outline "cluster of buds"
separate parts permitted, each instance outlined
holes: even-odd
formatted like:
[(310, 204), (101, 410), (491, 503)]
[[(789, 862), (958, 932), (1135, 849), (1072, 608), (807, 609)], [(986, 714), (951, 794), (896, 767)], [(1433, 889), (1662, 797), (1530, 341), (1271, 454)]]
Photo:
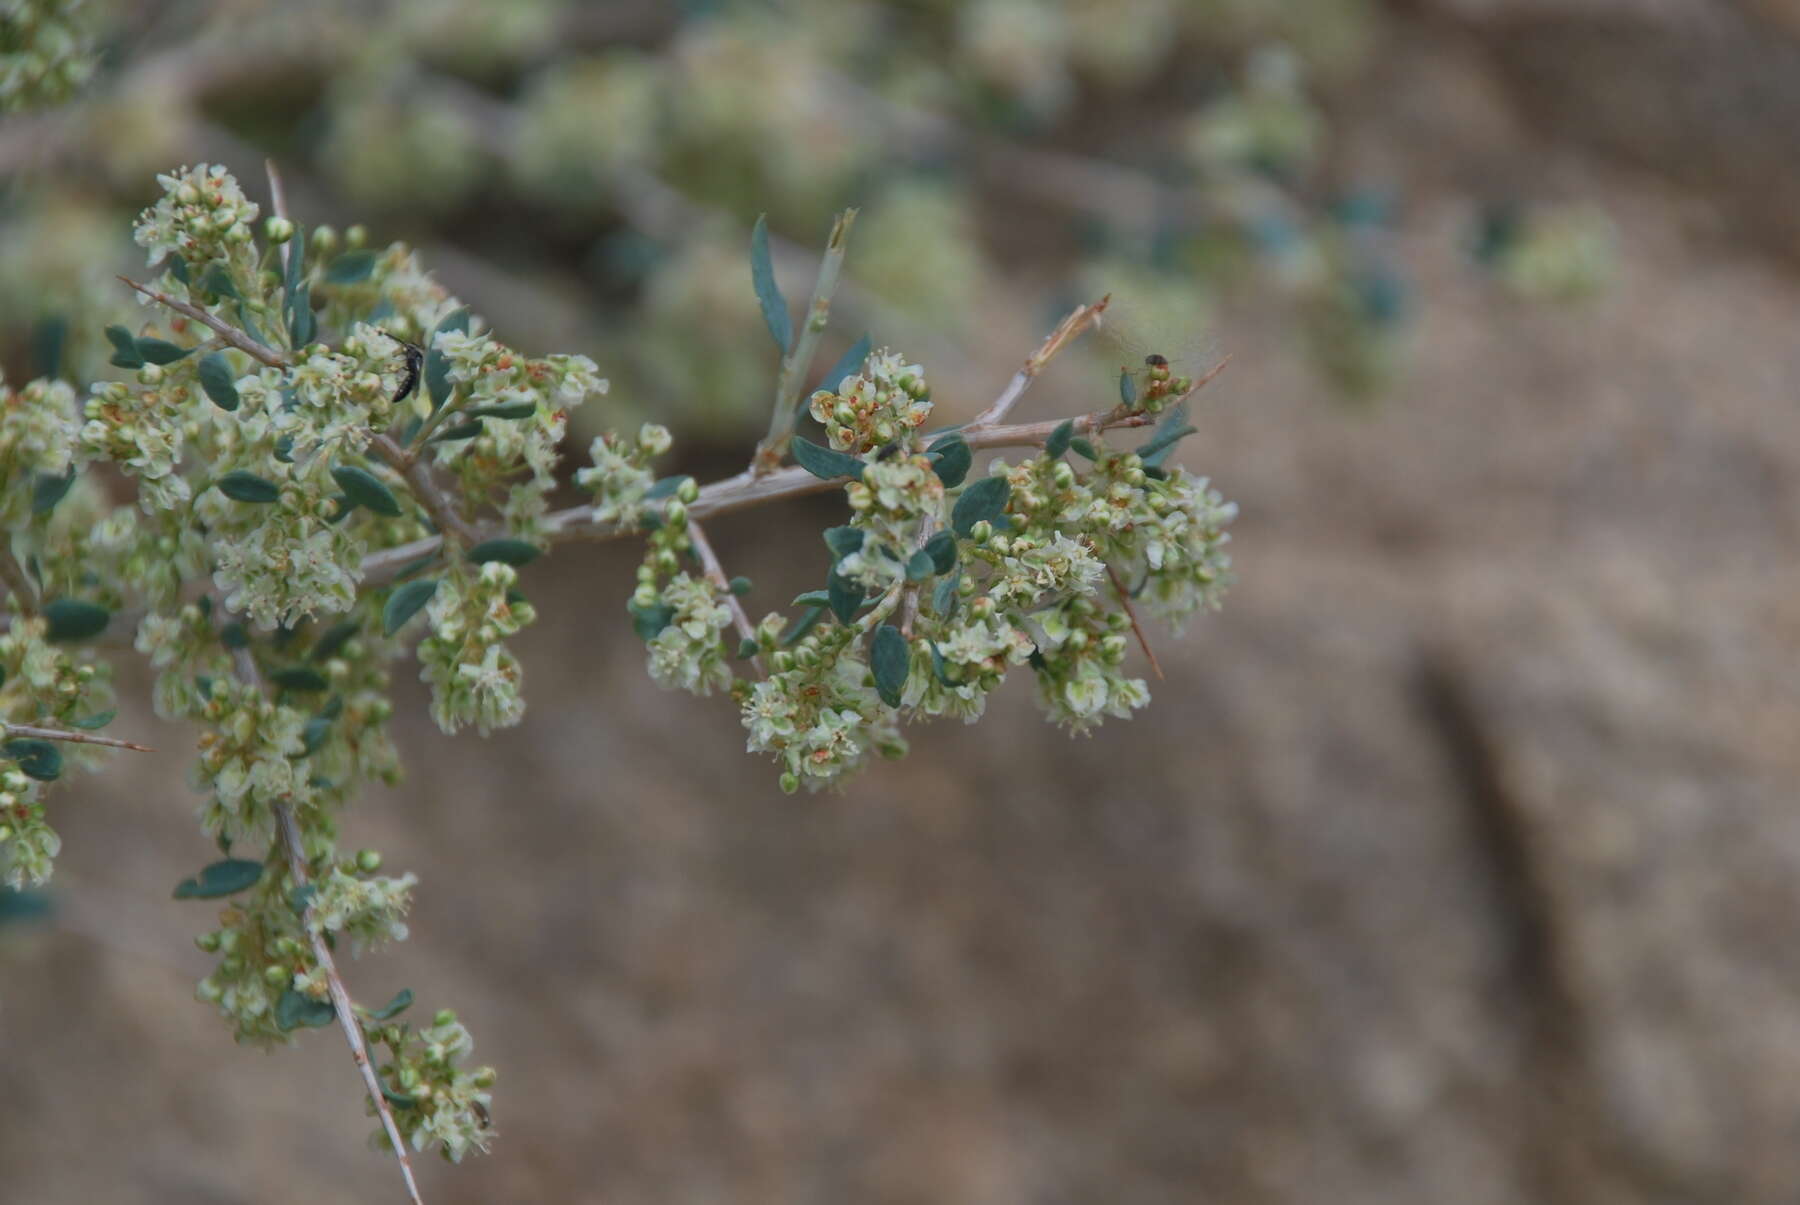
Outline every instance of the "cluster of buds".
[(655, 478), (648, 466), (651, 460), (667, 452), (673, 442), (668, 429), (657, 424), (644, 423), (634, 442), (610, 430), (594, 440), (590, 449), (591, 466), (577, 471), (575, 478), (579, 486), (595, 495), (593, 515), (595, 521), (633, 530), (642, 523)]
[[(451, 1009), (441, 1009), (433, 1016), (429, 1025), (416, 1029), (406, 1023), (382, 1017), (367, 1029), (371, 1043), (387, 1047), (390, 1057), (378, 1069), (384, 1097), (400, 1130), (416, 1151), (435, 1145), (449, 1162), (459, 1162), (470, 1150), (486, 1151), (495, 1134), (490, 1115), (491, 1093), (496, 1077), (493, 1067), (464, 1068), (461, 1064), (473, 1051), (473, 1038)], [(377, 1130), (371, 1144), (384, 1149), (390, 1143), (385, 1132)]]
[(921, 366), (906, 363), (899, 354), (884, 349), (870, 356), (860, 373), (841, 379), (834, 388), (817, 390), (810, 398), (809, 411), (825, 428), (832, 448), (862, 454), (910, 436), (924, 423), (931, 410), (930, 393)]
[(516, 590), (517, 570), (505, 563), (490, 560), (473, 573), (458, 571), (439, 580), (427, 611), (430, 631), (419, 643), (420, 678), (432, 687), (431, 714), (446, 734), (472, 723), (483, 736), (493, 729), (514, 726), (523, 718), (522, 668), (503, 642), (536, 619), (535, 609)]

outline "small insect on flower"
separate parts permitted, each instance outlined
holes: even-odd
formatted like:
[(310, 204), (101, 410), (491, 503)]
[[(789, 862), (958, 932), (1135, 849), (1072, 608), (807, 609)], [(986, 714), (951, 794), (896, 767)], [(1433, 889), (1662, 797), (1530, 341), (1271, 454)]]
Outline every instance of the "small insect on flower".
[(877, 462), (884, 461), (900, 453), (908, 441), (908, 437), (900, 437), (888, 442), (876, 451), (874, 458)]
[(422, 348), (414, 343), (390, 335), (401, 347), (405, 365), (405, 372), (399, 389), (393, 399), (393, 404), (397, 405), (413, 394), (417, 388), (420, 380), (424, 355)]

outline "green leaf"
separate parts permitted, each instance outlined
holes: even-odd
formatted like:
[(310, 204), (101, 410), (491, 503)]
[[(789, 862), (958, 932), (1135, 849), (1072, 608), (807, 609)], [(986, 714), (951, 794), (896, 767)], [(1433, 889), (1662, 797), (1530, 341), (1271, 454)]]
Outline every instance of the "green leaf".
[(1051, 459), (1060, 458), (1069, 448), (1074, 436), (1074, 421), (1070, 418), (1058, 425), (1047, 440), (1045, 446), (1045, 454)]
[(525, 565), (540, 557), (542, 550), (527, 541), (511, 538), (495, 538), (478, 543), (468, 550), (467, 557), (473, 563), (484, 563), (497, 561), (516, 567)]
[(69, 322), (67, 316), (56, 314), (44, 316), (34, 327), (32, 333), (32, 377), (63, 377), (63, 366)]
[(72, 466), (67, 475), (57, 476), (45, 474), (38, 475), (33, 489), (32, 512), (35, 516), (49, 513), (66, 495), (73, 484), (76, 474)]
[(478, 418), (443, 429), (432, 436), (428, 442), (451, 442), (479, 437), (484, 431), (484, 423)]
[(796, 437), (791, 444), (795, 462), (815, 476), (827, 480), (848, 477), (860, 480), (865, 466), (861, 460), (847, 453), (821, 446), (805, 439)]
[(738, 660), (746, 660), (757, 655), (760, 650), (760, 645), (756, 640), (746, 638), (739, 641), (736, 655)]
[(1133, 407), (1136, 402), (1136, 384), (1135, 379), (1128, 369), (1121, 368), (1119, 380), (1119, 393), (1121, 404), (1128, 408)]
[(277, 686), (287, 690), (304, 691), (309, 692), (327, 690), (330, 682), (315, 669), (303, 666), (281, 668), (270, 673), (270, 680)]
[(162, 339), (149, 337), (140, 337), (135, 340), (138, 353), (149, 364), (164, 365), (176, 362), (190, 355), (197, 348), (191, 347), (184, 347)]
[(383, 609), (383, 623), (384, 635), (391, 637), (400, 630), (408, 620), (429, 602), (437, 589), (438, 581), (434, 577), (406, 583), (396, 588), (390, 595)]
[(303, 744), (303, 754), (308, 755), (315, 753), (329, 737), (332, 719), (319, 714), (307, 720), (302, 730)]
[(117, 713), (116, 709), (108, 709), (88, 717), (69, 721), (71, 728), (87, 731), (95, 731), (103, 728), (115, 718)]
[(1099, 457), (1097, 450), (1089, 440), (1081, 437), (1075, 437), (1070, 442), (1070, 448), (1090, 461), (1097, 461)]
[(226, 648), (234, 650), (248, 647), (250, 640), (248, 633), (243, 623), (238, 621), (233, 621), (223, 626), (220, 630), (220, 641)]
[(174, 888), (173, 897), (177, 899), (207, 899), (224, 897), (248, 889), (260, 881), (265, 869), (264, 864), (258, 861), (228, 858), (206, 866), (195, 876), (182, 881)]
[(753, 584), (748, 577), (741, 575), (733, 577), (728, 583), (728, 591), (735, 596), (744, 596), (750, 592)]
[(304, 918), (313, 901), (317, 894), (317, 889), (316, 885), (309, 883), (295, 887), (288, 893), (287, 902), (292, 912), (298, 917)]
[(666, 603), (658, 602), (646, 607), (641, 607), (635, 603), (628, 604), (628, 610), (632, 617), (634, 632), (643, 640), (647, 642), (653, 639), (674, 620), (674, 608)]
[(377, 260), (376, 251), (361, 249), (346, 252), (336, 257), (325, 271), (324, 282), (335, 285), (346, 285), (358, 283), (367, 279), (371, 274)]
[(958, 432), (952, 432), (934, 441), (927, 449), (927, 454), (937, 475), (946, 489), (954, 488), (964, 481), (973, 463), (973, 453), (964, 437)]
[(907, 679), (910, 665), (910, 653), (907, 640), (894, 625), (884, 623), (877, 627), (872, 641), (870, 658), (877, 691), (883, 702), (892, 707), (900, 706), (901, 693)]
[(922, 548), (913, 553), (906, 563), (905, 572), (907, 580), (914, 582), (920, 582), (931, 576), (934, 571), (934, 563), (930, 554)]
[(233, 470), (220, 477), (215, 483), (221, 493), (234, 500), (247, 503), (265, 504), (277, 502), (280, 495), (280, 487), (275, 483), (247, 470)]
[(215, 351), (203, 357), (197, 367), (199, 381), (208, 398), (216, 405), (227, 412), (237, 410), (240, 403), (233, 372), (226, 356), (221, 352)]
[(930, 647), (932, 658), (932, 665), (934, 676), (944, 686), (953, 688), (963, 684), (950, 678), (947, 672), (947, 661), (936, 644), (932, 643)]
[(333, 478), (348, 497), (355, 503), (381, 515), (394, 516), (401, 514), (401, 507), (395, 495), (381, 480), (368, 470), (355, 465), (336, 465), (330, 469)]
[(845, 525), (828, 528), (823, 533), (824, 540), (833, 555), (834, 562), (862, 548), (865, 538), (864, 530), (851, 526)]
[(1186, 406), (1175, 407), (1158, 425), (1150, 439), (1136, 451), (1147, 467), (1158, 467), (1179, 440), (1197, 431), (1196, 427), (1185, 424)]
[(242, 300), (241, 295), (231, 278), (230, 274), (221, 263), (213, 262), (199, 280), (198, 288), (201, 292), (216, 297), (228, 297), (233, 299)]
[(801, 606), (820, 607), (829, 606), (829, 596), (826, 590), (812, 590), (795, 597), (792, 605)]
[(791, 647), (805, 637), (819, 622), (828, 609), (825, 605), (809, 607), (797, 623), (782, 636), (781, 643), (782, 647)]
[(424, 375), (428, 392), (434, 410), (442, 407), (448, 400), (453, 388), (448, 376), (450, 365), (448, 357), (436, 349), (436, 336), (447, 331), (468, 333), (470, 326), (470, 313), (465, 307), (448, 314), (439, 322), (427, 344)]
[(368, 1015), (372, 1020), (383, 1021), (393, 1018), (411, 1006), (414, 1001), (414, 995), (411, 989), (402, 989), (385, 1005), (378, 1009), (370, 1011)]
[(115, 366), (128, 369), (140, 368), (146, 362), (138, 350), (136, 339), (127, 328), (117, 325), (108, 325), (103, 332), (116, 350), (109, 362)]
[(644, 500), (649, 501), (659, 500), (674, 494), (680, 489), (683, 483), (693, 479), (687, 475), (672, 475), (657, 480), (645, 493)]
[(473, 407), (462, 412), (469, 416), (478, 418), (487, 417), (503, 420), (515, 420), (529, 418), (537, 414), (538, 404), (534, 400)]
[(751, 250), (751, 268), (753, 285), (770, 333), (784, 355), (791, 350), (793, 338), (791, 314), (774, 276), (765, 214), (758, 218), (752, 233)]
[(828, 576), (827, 591), (829, 607), (841, 623), (849, 623), (866, 598), (863, 587), (838, 574), (835, 567)]
[(304, 228), (296, 223), (293, 234), (286, 246), (283, 286), (284, 311), (291, 317), (304, 274), (307, 239)]
[(1003, 516), (1010, 493), (1010, 484), (1004, 476), (991, 476), (972, 483), (957, 500), (952, 511), (952, 527), (958, 537), (967, 537), (975, 524), (981, 521), (995, 522)]
[(354, 637), (359, 630), (359, 623), (347, 620), (335, 625), (319, 638), (310, 653), (308, 659), (316, 663), (325, 661), (336, 655), (350, 639)]
[(106, 629), (112, 614), (108, 608), (92, 602), (68, 598), (60, 598), (43, 607), (43, 615), (47, 621), (47, 639), (52, 642), (71, 642), (84, 640), (99, 635)]
[(865, 332), (826, 373), (819, 382), (819, 387), (835, 393), (844, 378), (860, 373), (872, 349), (871, 336)]
[(274, 1018), (278, 1027), (285, 1032), (301, 1027), (324, 1027), (330, 1025), (336, 1018), (335, 1010), (329, 1001), (316, 1000), (289, 987), (280, 997), (275, 1009)]
[(17, 762), (18, 769), (31, 778), (46, 782), (55, 780), (60, 776), (63, 766), (63, 755), (54, 742), (38, 739), (18, 739), (7, 741), (0, 745), (0, 756)]
[(943, 578), (934, 589), (932, 600), (932, 610), (939, 616), (947, 619), (953, 614), (958, 598), (958, 589), (962, 575), (960, 570), (953, 575)]
[(292, 435), (282, 435), (276, 442), (274, 448), (274, 456), (280, 462), (290, 464), (294, 463), (293, 450), (294, 440)]
[(956, 564), (957, 556), (957, 549), (954, 537), (949, 532), (941, 531), (934, 534), (923, 546), (923, 550), (929, 554), (932, 560), (934, 572), (940, 574), (949, 572)]
[(302, 348), (311, 343), (316, 335), (316, 318), (310, 302), (310, 286), (303, 284), (296, 290), (292, 300), (292, 309), (288, 325), (292, 346), (296, 349)]

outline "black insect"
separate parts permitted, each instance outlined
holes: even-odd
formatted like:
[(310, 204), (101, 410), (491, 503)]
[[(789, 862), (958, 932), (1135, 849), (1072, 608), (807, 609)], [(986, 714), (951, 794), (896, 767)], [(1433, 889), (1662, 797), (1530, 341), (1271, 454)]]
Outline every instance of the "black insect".
[(904, 436), (891, 441), (879, 448), (875, 454), (875, 460), (879, 462), (888, 459), (901, 452), (907, 441)]
[(1158, 368), (1168, 368), (1169, 362), (1166, 357), (1160, 354), (1153, 353), (1146, 356), (1144, 361), (1147, 366), (1153, 369)]
[(422, 348), (415, 344), (390, 335), (401, 346), (405, 364), (405, 370), (400, 387), (393, 399), (393, 404), (398, 404), (413, 394), (419, 385), (424, 355)]

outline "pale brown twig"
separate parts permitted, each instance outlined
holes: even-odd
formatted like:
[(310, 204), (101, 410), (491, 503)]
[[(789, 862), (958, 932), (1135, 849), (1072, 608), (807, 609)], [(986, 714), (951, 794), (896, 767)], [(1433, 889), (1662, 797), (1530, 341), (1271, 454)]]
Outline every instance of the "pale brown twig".
[(1164, 679), (1164, 674), (1140, 624), (1128, 592), (1112, 566), (1107, 564), (1107, 573), (1117, 593), (1121, 606), (1129, 621), (1132, 630), (1158, 679)]
[(392, 438), (385, 434), (375, 434), (370, 445), (378, 457), (404, 477), (440, 533), (451, 534), (466, 545), (477, 539), (474, 527), (461, 517), (433, 479), (428, 464), (407, 454)]
[(142, 752), (155, 752), (151, 747), (120, 739), (83, 732), (0, 722), (0, 734), (8, 738), (18, 737), (99, 745)]
[[(313, 904), (309, 901), (302, 919), (315, 960), (324, 973), (333, 1007), (366, 1089), (399, 1163), (410, 1198), (414, 1205), (423, 1205), (404, 1140), (381, 1089), (353, 1003), (322, 930), (315, 930), (310, 920)], [(271, 804), (295, 887), (306, 885), (309, 879), (302, 839), (290, 805), (279, 801)], [(236, 675), (243, 683), (262, 689), (262, 679), (249, 649), (241, 648), (234, 651)]]
[(0, 544), (0, 580), (12, 594), (14, 601), (13, 605), (16, 612), (23, 615), (35, 614), (38, 607), (38, 597), (27, 575), (9, 547)]
[(168, 308), (212, 329), (223, 341), (271, 367), (287, 367), (292, 361), (288, 355), (262, 344), (244, 332), (195, 305), (182, 301), (123, 276), (118, 276), (120, 280), (135, 290), (149, 297)]
[(996, 400), (973, 419), (964, 430), (995, 426), (1002, 422), (1035, 377), (1055, 355), (1097, 321), (1110, 302), (1110, 294), (1095, 303), (1080, 305), (1062, 320), (1055, 329), (1027, 359)]
[[(689, 515), (686, 530), (708, 580), (724, 594), (726, 605), (741, 639), (755, 643), (756, 638), (754, 626), (737, 595), (732, 592), (721, 563), (702, 526)], [(752, 655), (751, 662), (759, 676), (766, 676), (760, 656)]]

